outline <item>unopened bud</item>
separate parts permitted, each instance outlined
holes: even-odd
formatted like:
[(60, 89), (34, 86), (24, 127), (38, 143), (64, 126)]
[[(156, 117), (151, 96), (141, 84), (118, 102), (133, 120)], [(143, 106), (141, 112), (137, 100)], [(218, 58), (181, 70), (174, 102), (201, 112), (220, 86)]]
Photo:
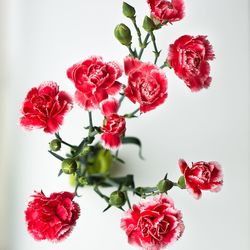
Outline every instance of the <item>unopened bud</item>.
[(146, 30), (144, 31), (151, 32), (154, 30), (155, 30), (156, 27), (154, 22), (150, 17), (146, 16), (145, 17), (143, 23), (143, 28)]
[(77, 167), (77, 163), (74, 159), (68, 158), (66, 160), (65, 158), (62, 162), (62, 166), (61, 164), (62, 170), (65, 174), (72, 174), (76, 172)]
[(50, 150), (53, 151), (59, 151), (61, 147), (61, 141), (58, 139), (53, 139), (49, 144)]
[(125, 16), (129, 18), (134, 18), (135, 16), (135, 12), (136, 14), (135, 8), (125, 2), (123, 2), (123, 7), (122, 5), (124, 17)]
[(109, 204), (116, 207), (121, 207), (125, 204), (126, 200), (124, 192), (119, 191), (115, 191), (111, 193), (109, 201)]
[(129, 28), (124, 24), (121, 24), (117, 25), (114, 31), (115, 36), (119, 42), (123, 45), (128, 46), (131, 44), (132, 38), (131, 32)]
[(166, 180), (164, 179), (160, 181), (159, 182), (157, 185), (157, 190), (158, 188), (159, 192), (164, 193), (171, 189), (173, 186), (173, 182), (169, 181), (171, 180)]

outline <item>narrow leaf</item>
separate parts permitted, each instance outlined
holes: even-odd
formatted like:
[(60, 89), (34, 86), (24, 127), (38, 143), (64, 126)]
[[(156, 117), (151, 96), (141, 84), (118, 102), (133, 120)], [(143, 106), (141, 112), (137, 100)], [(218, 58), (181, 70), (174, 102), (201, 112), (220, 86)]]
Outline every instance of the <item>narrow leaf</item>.
[(134, 144), (138, 146), (139, 148), (139, 156), (143, 161), (144, 159), (144, 157), (142, 155), (142, 145), (140, 140), (136, 137), (124, 137), (122, 140), (122, 144)]
[(64, 159), (63, 157), (49, 150), (48, 152), (61, 161), (65, 160)]

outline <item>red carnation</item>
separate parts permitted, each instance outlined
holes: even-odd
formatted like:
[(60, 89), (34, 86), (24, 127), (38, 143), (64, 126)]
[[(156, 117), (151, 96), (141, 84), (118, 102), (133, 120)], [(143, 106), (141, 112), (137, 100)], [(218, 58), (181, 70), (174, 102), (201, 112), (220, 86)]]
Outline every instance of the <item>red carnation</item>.
[(119, 107), (119, 103), (117, 100), (113, 99), (107, 99), (109, 100), (104, 100), (101, 104), (101, 110), (104, 115), (106, 118), (105, 123), (101, 129), (102, 129), (103, 133), (101, 137), (101, 139), (103, 142), (105, 148), (110, 149), (116, 149), (120, 147), (121, 143), (121, 138), (124, 134), (126, 129), (126, 122), (124, 117), (117, 114), (118, 109)]
[(101, 57), (92, 56), (88, 59), (82, 62), (76, 64), (67, 70), (67, 75), (70, 80), (72, 80), (76, 87), (75, 98), (78, 104), (86, 110), (90, 110), (98, 108), (100, 102), (108, 98), (109, 95), (114, 95), (119, 92), (122, 85), (117, 80), (122, 74), (122, 68), (115, 62), (104, 63)]
[(46, 197), (42, 191), (41, 192), (36, 192), (36, 194), (32, 196), (34, 197), (33, 201), (29, 202), (27, 210), (25, 211), (27, 226), (28, 224), (28, 230), (31, 234), (36, 240), (45, 240), (45, 239), (56, 242), (62, 240), (69, 235), (76, 223), (76, 221), (79, 217), (80, 213), (80, 209), (78, 204), (73, 201), (74, 195), (75, 194), (67, 192), (53, 193), (49, 196), (51, 197)]
[(127, 97), (134, 103), (138, 102), (140, 105), (140, 111), (144, 113), (154, 109), (158, 106), (164, 102), (167, 97), (167, 79), (163, 71), (153, 64), (149, 63), (144, 63), (135, 58), (131, 57), (126, 57), (124, 61), (125, 73), (128, 77), (128, 85), (124, 92)]
[(182, 0), (173, 0), (169, 1), (165, 0), (148, 0), (148, 4), (150, 5), (151, 11), (151, 15), (161, 23), (168, 22), (170, 23), (175, 22), (181, 20), (184, 16), (184, 1)]
[(184, 80), (187, 86), (193, 91), (197, 91), (203, 88), (209, 88), (212, 78), (209, 76), (210, 72), (210, 66), (208, 62), (209, 60), (213, 60), (215, 57), (213, 51), (212, 46), (205, 36), (199, 36), (195, 37), (187, 35), (184, 35), (178, 39), (172, 44), (170, 45), (168, 57), (168, 61), (170, 65), (175, 71), (175, 72), (179, 78)]
[(180, 211), (175, 208), (172, 200), (168, 196), (164, 195), (160, 195), (145, 201), (138, 205), (134, 205), (132, 210), (131, 209), (126, 212), (125, 216), (121, 221), (121, 227), (127, 233), (129, 243), (143, 248), (149, 250), (158, 250), (172, 243), (180, 238), (184, 230), (184, 225), (182, 219), (182, 215)]
[(212, 192), (216, 192), (220, 191), (221, 188), (223, 183), (223, 177), (221, 168), (219, 163), (217, 162), (209, 162), (199, 161), (201, 162), (192, 163), (192, 167), (190, 169), (186, 162), (182, 159), (180, 159), (179, 162), (179, 166), (182, 173), (184, 174), (186, 185), (187, 190), (197, 199), (198, 199), (202, 196), (201, 190), (209, 190)]
[(67, 112), (71, 110), (73, 106), (72, 99), (67, 93), (63, 91), (59, 91), (59, 86), (54, 82), (45, 82), (37, 88), (32, 88), (28, 93), (24, 101), (21, 111), (23, 115), (20, 120), (20, 124), (27, 129), (39, 128), (43, 128), (45, 132), (49, 133), (53, 133), (58, 130), (60, 125), (62, 125), (64, 116)]

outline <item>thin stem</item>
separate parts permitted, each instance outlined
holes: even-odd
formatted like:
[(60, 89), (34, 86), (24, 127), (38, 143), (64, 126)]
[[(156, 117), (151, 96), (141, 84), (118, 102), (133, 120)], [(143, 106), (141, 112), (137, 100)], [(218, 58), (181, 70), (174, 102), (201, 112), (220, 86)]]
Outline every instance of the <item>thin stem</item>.
[(134, 117), (135, 114), (140, 111), (140, 108), (137, 108), (136, 110), (131, 113), (127, 114), (125, 114), (126, 119), (127, 118), (131, 118)]
[(121, 104), (123, 101), (125, 97), (125, 94), (122, 94), (119, 100), (119, 107), (120, 109)]
[(132, 50), (131, 45), (130, 45), (128, 46), (127, 46), (129, 50), (131, 56), (136, 57), (138, 56), (136, 54), (135, 51)]
[(155, 36), (153, 32), (150, 32), (151, 40), (153, 44), (154, 48), (154, 51), (153, 51), (155, 55), (154, 65), (155, 64), (157, 64), (157, 61), (160, 55), (161, 51), (159, 51), (157, 47), (156, 42)]
[(141, 32), (136, 22), (136, 17), (132, 17), (131, 19), (133, 23), (135, 29), (138, 37), (139, 45), (142, 49), (143, 45), (141, 37)]
[(166, 67), (167, 67), (171, 69), (171, 67), (168, 62), (167, 59), (163, 64), (163, 65), (159, 67), (162, 69)]
[(90, 134), (93, 130), (93, 125), (92, 116), (92, 112), (90, 111), (88, 112), (89, 118), (89, 132)]
[(140, 60), (143, 54), (144, 50), (147, 46), (148, 44), (148, 40), (150, 36), (150, 34), (148, 33), (145, 38), (142, 45), (141, 49), (139, 53), (138, 58)]
[(128, 204), (129, 209), (131, 209), (131, 205), (128, 195), (127, 191), (123, 192), (125, 193), (125, 197)]
[(72, 145), (66, 142), (61, 139), (61, 143), (62, 143), (68, 146), (69, 147), (73, 148), (77, 148), (77, 146)]
[(94, 190), (102, 199), (104, 199), (108, 204), (109, 200), (109, 199), (106, 195), (102, 194), (97, 185), (96, 187), (95, 185)]

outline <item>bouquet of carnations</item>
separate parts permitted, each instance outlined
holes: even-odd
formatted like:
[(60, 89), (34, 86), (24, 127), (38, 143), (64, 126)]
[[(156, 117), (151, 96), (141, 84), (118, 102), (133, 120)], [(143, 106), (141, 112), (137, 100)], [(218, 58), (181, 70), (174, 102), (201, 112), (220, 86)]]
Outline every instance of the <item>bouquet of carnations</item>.
[[(29, 233), (37, 240), (46, 240), (57, 242), (64, 239), (70, 234), (80, 215), (80, 207), (76, 201), (79, 196), (79, 188), (92, 187), (98, 196), (106, 202), (103, 212), (115, 208), (125, 211), (121, 221), (121, 228), (125, 231), (129, 243), (148, 250), (157, 250), (167, 246), (181, 237), (184, 230), (184, 225), (181, 211), (175, 208), (173, 200), (168, 196), (172, 188), (179, 188), (188, 191), (194, 198), (199, 199), (203, 190), (218, 192), (221, 188), (223, 182), (220, 164), (215, 161), (206, 162), (202, 161), (194, 162), (190, 165), (182, 159), (178, 161), (180, 176), (178, 180), (170, 180), (166, 172), (155, 186), (136, 186), (133, 174), (129, 174), (125, 176), (112, 176), (111, 166), (115, 161), (124, 164), (124, 160), (119, 157), (119, 149), (124, 144), (133, 144), (138, 146), (139, 157), (143, 159), (141, 149), (141, 140), (133, 136), (127, 136), (126, 129), (126, 124), (131, 119), (139, 118), (146, 113), (151, 112), (159, 106), (164, 104), (168, 96), (168, 82), (165, 70), (174, 70), (175, 73), (193, 93), (210, 87), (211, 82), (209, 61), (215, 58), (211, 44), (205, 35), (183, 35), (170, 45), (163, 62), (159, 64), (161, 52), (157, 45), (156, 32), (165, 29), (184, 17), (184, 0), (147, 0), (151, 15), (145, 16), (142, 27), (138, 24), (135, 8), (127, 3), (123, 2), (122, 10), (125, 17), (129, 19), (137, 37), (133, 40), (130, 28), (122, 23), (115, 27), (114, 34), (117, 40), (129, 49), (123, 60), (123, 65), (113, 61), (107, 63), (99, 56), (92, 56), (77, 63), (67, 69), (67, 77), (74, 84), (75, 90), (74, 99), (65, 91), (59, 90), (59, 86), (56, 82), (50, 81), (44, 82), (29, 91), (22, 106), (20, 122), (21, 126), (29, 130), (36, 128), (41, 129), (46, 133), (54, 134), (54, 139), (49, 142), (49, 153), (59, 160), (59, 175), (69, 175), (71, 183), (74, 187), (74, 192), (63, 191), (46, 196), (43, 191), (35, 192), (25, 212), (25, 216)], [(84, 129), (86, 134), (77, 145), (65, 141), (58, 131), (63, 123), (64, 117), (73, 107), (74, 103), (80, 106), (82, 110), (88, 112), (89, 122)], [(120, 110), (125, 98), (132, 102), (135, 109), (123, 114)], [(154, 55), (154, 62), (146, 62), (142, 59), (145, 49), (150, 49)], [(94, 112), (102, 113), (103, 119), (102, 124), (94, 124), (93, 119)], [(141, 199), (140, 204), (131, 204), (130, 199), (131, 195), (138, 195)], [(112, 191), (108, 196), (102, 192), (105, 187), (112, 187)], [(67, 147), (69, 152), (65, 155), (60, 154), (61, 147)], [(119, 79), (124, 73), (126, 77), (126, 82), (120, 82)]]

